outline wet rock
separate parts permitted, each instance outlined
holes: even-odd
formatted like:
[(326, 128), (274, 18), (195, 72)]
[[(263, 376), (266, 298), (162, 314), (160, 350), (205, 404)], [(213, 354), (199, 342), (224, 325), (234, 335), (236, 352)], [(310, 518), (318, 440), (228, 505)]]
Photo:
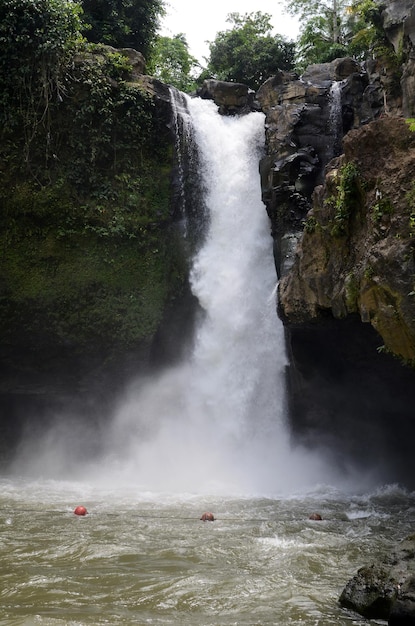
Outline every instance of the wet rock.
[[(413, 277), (415, 270), (410, 212), (408, 201), (408, 182), (415, 167), (415, 136), (402, 119), (384, 118), (350, 133), (345, 140), (345, 154), (327, 173), (324, 186), (317, 188), (313, 195), (313, 209), (308, 215), (308, 220), (290, 272), (281, 280), (279, 291), (281, 316), (289, 324), (297, 324), (329, 314), (340, 319), (357, 312), (364, 322), (369, 322), (381, 336), (387, 349), (408, 362), (415, 358), (415, 301), (407, 296), (413, 289)], [(349, 198), (339, 198), (349, 166), (356, 179), (347, 181)], [(342, 217), (338, 209), (342, 204)], [(382, 183), (378, 178), (382, 171)]]
[(219, 113), (225, 115), (233, 115), (247, 113), (258, 108), (254, 104), (254, 93), (247, 85), (240, 83), (233, 83), (212, 79), (208, 79), (203, 82), (202, 87), (197, 90), (197, 94), (200, 98), (213, 100), (219, 108)]
[(281, 238), (288, 233), (295, 233), (301, 230), (305, 218), (312, 205), (311, 198), (314, 188), (323, 182), (325, 167), (332, 158), (340, 154), (343, 135), (351, 129), (359, 126), (364, 121), (372, 120), (379, 113), (380, 105), (374, 91), (368, 91), (368, 75), (353, 59), (345, 58), (328, 63), (310, 66), (301, 78), (296, 74), (282, 71), (265, 82), (257, 92), (257, 99), (266, 115), (266, 140), (267, 154), (260, 163), (262, 197), (272, 224), (272, 233), (276, 241), (276, 264), (279, 275), (283, 275), (285, 269), (283, 256), (277, 251), (281, 249)]
[(369, 619), (380, 619), (387, 620), (390, 626), (410, 625), (415, 623), (415, 535), (412, 535), (401, 542), (396, 549), (377, 562), (369, 566), (362, 567), (352, 579), (348, 582), (339, 599), (341, 605), (358, 613)]

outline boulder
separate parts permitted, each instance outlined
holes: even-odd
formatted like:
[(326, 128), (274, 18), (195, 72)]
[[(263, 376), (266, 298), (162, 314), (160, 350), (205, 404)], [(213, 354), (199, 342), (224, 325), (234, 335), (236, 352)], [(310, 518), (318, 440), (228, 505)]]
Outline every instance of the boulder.
[(339, 601), (342, 606), (355, 611), (368, 619), (377, 619), (388, 620), (389, 626), (409, 626), (415, 624), (415, 534), (404, 540), (389, 554), (377, 562), (359, 569), (357, 573), (347, 584), (341, 594)]
[(219, 113), (226, 115), (244, 114), (257, 109), (254, 103), (254, 97), (255, 93), (244, 84), (240, 83), (234, 83), (212, 79), (206, 79), (196, 93), (200, 98), (213, 100), (219, 108)]

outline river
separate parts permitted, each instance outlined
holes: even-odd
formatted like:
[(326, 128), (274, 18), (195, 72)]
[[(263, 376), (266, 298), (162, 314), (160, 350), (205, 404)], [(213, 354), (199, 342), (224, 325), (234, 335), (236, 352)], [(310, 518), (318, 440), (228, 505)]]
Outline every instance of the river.
[[(284, 625), (320, 626), (375, 624), (339, 607), (338, 598), (348, 579), (362, 566), (413, 530), (415, 496), (395, 486), (380, 488), (367, 495), (350, 495), (326, 486), (317, 487), (314, 492), (283, 497), (223, 497), (188, 494), (139, 493), (132, 487), (124, 492), (99, 490), (90, 484), (59, 481), (13, 480), (1, 481), (0, 544), (1, 611), (0, 624), (6, 626), (159, 625), (213, 626)], [(82, 502), (90, 513), (84, 517), (74, 516), (73, 509)], [(207, 508), (218, 518), (213, 522), (203, 522), (198, 519)], [(316, 510), (322, 515), (323, 521), (310, 521), (307, 516)]]

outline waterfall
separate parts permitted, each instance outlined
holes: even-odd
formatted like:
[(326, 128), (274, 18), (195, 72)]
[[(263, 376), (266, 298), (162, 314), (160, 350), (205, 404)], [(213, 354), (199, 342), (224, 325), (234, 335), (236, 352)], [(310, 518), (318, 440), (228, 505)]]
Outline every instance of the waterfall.
[[(258, 112), (239, 117), (221, 117), (214, 102), (187, 98), (175, 104), (175, 127), (179, 133), (187, 132), (198, 147), (198, 178), (204, 193), (201, 221), (205, 221), (204, 211), (208, 210), (207, 226), (200, 244), (193, 248), (190, 282), (201, 311), (191, 349), (182, 362), (144, 380), (136, 380), (123, 396), (105, 433), (102, 458), (74, 464), (70, 447), (71, 433), (47, 436), (43, 449), (25, 451), (25, 461), (31, 473), (35, 475), (33, 461), (41, 463), (36, 469), (45, 474), (45, 467), (54, 477), (81, 476), (111, 488), (131, 487), (146, 493), (273, 494), (313, 485), (326, 475), (319, 461), (301, 449), (292, 450), (285, 421), (285, 377), (286, 359), (283, 327), (277, 315), (275, 298), (276, 278), (269, 221), (262, 201), (258, 165), (264, 145), (264, 115)], [(184, 168), (178, 169), (185, 183)], [(179, 137), (177, 146), (183, 144), (184, 137)], [(67, 467), (62, 469), (66, 457)]]
[(341, 143), (343, 136), (342, 105), (342, 81), (334, 81), (331, 86), (329, 96), (329, 117), (330, 133), (332, 137), (331, 157), (334, 157), (341, 153)]
[(120, 407), (109, 438), (111, 452), (105, 464), (123, 480), (132, 480), (143, 489), (208, 492), (265, 492), (291, 488), (305, 476), (314, 481), (311, 459), (304, 462), (304, 454), (296, 457), (290, 447), (284, 421), (285, 409), (284, 371), (286, 364), (283, 329), (275, 310), (275, 292), (276, 280), (269, 223), (261, 197), (258, 164), (264, 141), (264, 114), (256, 113), (241, 117), (221, 117), (214, 102), (187, 98), (187, 107), (175, 108), (175, 114), (191, 117), (193, 135), (198, 146), (200, 174), (206, 192), (205, 201), (209, 211), (209, 229), (193, 261), (191, 272), (191, 286), (203, 312), (197, 329), (192, 352), (184, 362), (147, 381), (135, 384)]
[(173, 197), (174, 213), (179, 219), (183, 238), (187, 240), (189, 255), (199, 245), (202, 240), (208, 218), (207, 211), (203, 201), (204, 192), (199, 175), (199, 162), (197, 146), (195, 140), (192, 119), (189, 109), (189, 98), (174, 87), (169, 87), (172, 110), (172, 127), (174, 138), (175, 169), (176, 171)]
[(186, 207), (185, 178), (185, 165), (184, 160), (189, 151), (188, 146), (192, 140), (192, 127), (190, 115), (187, 108), (187, 101), (185, 95), (174, 88), (170, 86), (170, 99), (172, 106), (172, 122), (174, 138), (175, 139), (174, 148), (177, 172), (177, 196), (178, 210), (185, 226), (184, 231), (184, 236), (187, 236), (186, 225)]

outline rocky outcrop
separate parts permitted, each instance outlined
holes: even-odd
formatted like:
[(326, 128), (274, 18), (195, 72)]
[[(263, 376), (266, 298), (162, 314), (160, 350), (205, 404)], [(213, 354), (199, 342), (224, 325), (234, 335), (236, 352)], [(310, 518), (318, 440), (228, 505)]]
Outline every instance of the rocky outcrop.
[(356, 312), (363, 322), (371, 323), (382, 338), (386, 349), (406, 361), (415, 361), (415, 300), (413, 296), (415, 271), (413, 214), (415, 210), (415, 189), (413, 185), (413, 173), (415, 169), (415, 134), (404, 120), (399, 118), (383, 118), (348, 134), (344, 142), (344, 155), (330, 164), (324, 185), (315, 190), (313, 208), (308, 215), (303, 236), (291, 270), (280, 282), (279, 299), (282, 317), (290, 324), (303, 323), (329, 314), (338, 320)]
[(389, 554), (377, 562), (361, 568), (353, 578), (348, 582), (339, 599), (341, 605), (358, 613), (369, 619), (379, 619), (388, 621), (389, 626), (408, 626), (415, 624), (415, 534), (404, 540)]
[[(64, 98), (50, 106), (48, 145), (55, 146), (54, 158), (49, 161), (46, 184), (38, 185), (25, 166), (19, 147), (21, 128), (16, 124), (13, 135), (3, 142), (3, 162), (22, 163), (21, 171), (17, 166), (2, 169), (2, 208), (0, 235), (2, 262), (0, 277), (0, 328), (2, 339), (0, 349), (0, 457), (17, 435), (20, 422), (42, 415), (46, 407), (74, 404), (87, 412), (91, 410), (90, 398), (102, 398), (99, 412), (103, 415), (116, 391), (135, 372), (145, 372), (154, 365), (177, 358), (187, 330), (191, 326), (194, 309), (188, 281), (187, 252), (184, 248), (173, 186), (175, 178), (174, 148), (175, 139), (169, 86), (141, 73), (145, 62), (139, 52), (99, 46), (92, 52), (78, 53), (73, 60), (72, 72), (66, 83)], [(33, 171), (44, 173), (43, 124), (39, 124), (36, 148), (30, 156)], [(127, 57), (127, 63), (112, 65), (115, 51)]]
[(409, 442), (413, 437), (413, 408), (415, 401), (415, 375), (412, 368), (415, 354), (414, 243), (413, 237), (415, 149), (415, 135), (404, 119), (385, 116), (349, 133), (344, 140), (344, 154), (329, 163), (324, 184), (317, 187), (313, 195), (313, 207), (309, 212), (290, 267), (282, 277), (279, 286), (279, 311), (285, 325), (290, 364), (287, 370), (291, 427), (298, 438), (311, 446), (324, 448), (341, 467), (351, 462), (363, 471), (368, 468), (384, 481), (397, 481), (414, 488), (415, 463)]
[(246, 114), (253, 110), (259, 109), (254, 100), (255, 92), (247, 87), (245, 84), (227, 82), (214, 79), (207, 79), (197, 91), (197, 95), (203, 99), (213, 100), (218, 107), (220, 114), (227, 115)]
[(382, 0), (377, 0), (381, 10), (383, 25), (386, 35), (394, 50), (397, 57), (403, 61), (401, 80), (401, 104), (403, 116), (412, 117), (415, 115), (415, 101), (414, 97), (415, 89), (415, 7), (412, 0), (393, 0), (386, 3)]
[(414, 436), (412, 408), (415, 402), (414, 249), (414, 136), (403, 116), (413, 116), (415, 104), (413, 70), (413, 3), (404, 1), (383, 3), (381, 12), (391, 47), (384, 58), (370, 61), (363, 67), (348, 58), (310, 67), (302, 77), (282, 72), (262, 86), (257, 97), (266, 114), (267, 153), (260, 164), (263, 199), (271, 220), (279, 284), (279, 312), (285, 326), (289, 363), (287, 374), (290, 422), (295, 435), (311, 446), (327, 449), (342, 468), (349, 464), (376, 472), (380, 480), (397, 480), (414, 487), (415, 463), (408, 441)]
[(323, 182), (325, 166), (332, 158), (340, 154), (342, 137), (350, 130), (374, 119), (382, 109), (382, 95), (376, 87), (370, 86), (367, 73), (352, 59), (336, 59), (333, 63), (310, 66), (301, 78), (293, 74), (282, 72), (266, 81), (257, 94), (257, 98), (266, 116), (266, 131), (267, 153), (260, 165), (262, 188), (262, 196), (272, 223), (273, 234), (277, 242), (277, 267), (279, 274), (284, 273), (285, 248), (290, 237), (296, 237), (302, 229), (304, 219), (311, 206), (311, 196), (315, 187)]

